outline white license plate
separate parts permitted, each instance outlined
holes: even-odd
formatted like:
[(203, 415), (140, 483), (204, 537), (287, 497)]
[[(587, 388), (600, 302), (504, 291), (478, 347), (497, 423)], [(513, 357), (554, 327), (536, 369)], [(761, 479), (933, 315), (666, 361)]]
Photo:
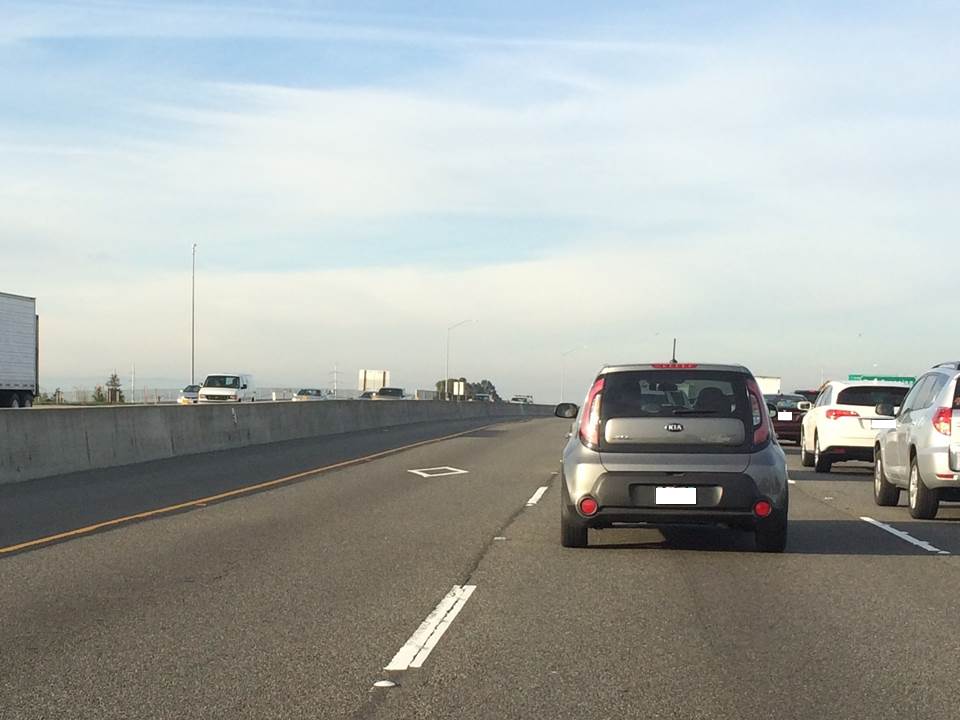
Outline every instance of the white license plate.
[(889, 429), (895, 427), (895, 419), (875, 419), (871, 421), (871, 428), (875, 430), (882, 429)]
[(655, 494), (655, 501), (657, 505), (695, 505), (697, 500), (695, 487), (657, 487)]
[(777, 421), (793, 421), (793, 412), (785, 412), (781, 411), (777, 413)]

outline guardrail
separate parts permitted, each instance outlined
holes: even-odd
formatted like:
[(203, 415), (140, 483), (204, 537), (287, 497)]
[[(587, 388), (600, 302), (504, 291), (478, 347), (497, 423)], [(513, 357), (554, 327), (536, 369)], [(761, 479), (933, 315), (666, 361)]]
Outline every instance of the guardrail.
[(37, 478), (261, 444), (425, 422), (552, 415), (552, 406), (426, 401), (404, 401), (362, 402), (346, 400), (302, 403), (279, 402), (221, 405), (111, 406), (0, 412), (0, 484), (18, 482)]

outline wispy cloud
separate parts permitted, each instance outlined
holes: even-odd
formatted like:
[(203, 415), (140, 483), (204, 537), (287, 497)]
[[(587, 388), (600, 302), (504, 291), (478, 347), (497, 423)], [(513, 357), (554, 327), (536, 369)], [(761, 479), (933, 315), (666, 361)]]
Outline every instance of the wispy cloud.
[[(625, 26), (616, 35), (466, 32), (458, 22), (399, 23), (381, 28), (373, 17), (352, 19), (238, 6), (222, 21), (223, 8), (92, 3), (17, 5), (7, 38), (139, 36), (281, 35), (285, 32), (348, 43), (357, 54), (378, 43), (445, 43), (457, 56), (420, 59), (400, 76), (289, 83), (174, 72), (104, 56), (95, 66), (62, 64), (16, 80), (17, 88), (63, 86), (55, 116), (38, 102), (33, 121), (0, 109), (0, 248), (5, 259), (43, 270), (12, 289), (41, 296), (47, 376), (136, 361), (140, 372), (169, 377), (183, 361), (185, 265), (191, 241), (202, 242), (204, 362), (237, 362), (274, 382), (307, 381), (333, 363), (391, 367), (409, 385), (433, 382), (441, 330), (451, 317), (476, 317), (483, 325), (463, 339), (465, 372), (508, 377), (514, 391), (555, 392), (541, 368), (555, 365), (554, 349), (585, 341), (592, 350), (571, 361), (584, 377), (600, 362), (649, 356), (674, 332), (697, 357), (750, 361), (758, 372), (793, 373), (798, 383), (812, 380), (810, 360), (797, 356), (813, 332), (831, 348), (827, 372), (874, 361), (906, 371), (929, 356), (950, 355), (942, 334), (916, 327), (910, 349), (884, 342), (889, 328), (911, 317), (901, 299), (929, 291), (931, 254), (955, 260), (959, 97), (944, 68), (957, 50), (879, 21), (854, 38), (832, 36), (824, 22), (767, 26), (764, 33), (648, 42), (645, 28)], [(949, 308), (926, 306), (931, 328), (949, 323)], [(92, 344), (88, 327), (124, 329)]]

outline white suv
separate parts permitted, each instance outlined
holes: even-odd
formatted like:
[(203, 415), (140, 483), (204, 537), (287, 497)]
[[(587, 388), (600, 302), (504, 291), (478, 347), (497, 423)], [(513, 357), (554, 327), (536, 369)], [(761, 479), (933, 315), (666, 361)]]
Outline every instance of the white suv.
[(876, 413), (876, 405), (883, 404), (899, 407), (910, 388), (902, 383), (860, 382), (831, 381), (823, 387), (812, 409), (807, 412), (802, 422), (800, 442), (802, 466), (815, 467), (817, 472), (829, 472), (835, 462), (859, 460), (872, 463), (877, 432), (892, 427), (893, 419)]
[(960, 500), (960, 380), (960, 361), (939, 364), (920, 378), (903, 401), (898, 411), (891, 405), (877, 406), (877, 412), (895, 417), (892, 428), (878, 434), (875, 445), (874, 499), (878, 505), (891, 506), (898, 504), (901, 489), (908, 490), (908, 506), (911, 516), (918, 519), (931, 519), (935, 517), (941, 500), (953, 501)]

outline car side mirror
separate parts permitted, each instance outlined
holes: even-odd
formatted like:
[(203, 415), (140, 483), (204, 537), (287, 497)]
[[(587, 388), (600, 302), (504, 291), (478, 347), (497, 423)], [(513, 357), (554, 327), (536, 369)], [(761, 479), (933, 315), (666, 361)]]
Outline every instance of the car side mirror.
[(555, 409), (555, 416), (562, 418), (569, 419), (576, 418), (578, 411), (578, 406), (573, 403), (559, 403)]
[(241, 387), (241, 389), (247, 389), (248, 386), (245, 384), (244, 383)]
[(797, 403), (797, 410), (801, 412), (806, 412), (811, 410), (813, 406), (812, 402), (806, 401), (802, 401)]
[(767, 405), (768, 409), (768, 413), (769, 413), (771, 417), (776, 418), (778, 413), (777, 405), (768, 403)]
[(881, 416), (892, 417), (896, 415), (894, 405), (887, 403), (880, 403), (876, 405), (875, 410), (876, 414)]

